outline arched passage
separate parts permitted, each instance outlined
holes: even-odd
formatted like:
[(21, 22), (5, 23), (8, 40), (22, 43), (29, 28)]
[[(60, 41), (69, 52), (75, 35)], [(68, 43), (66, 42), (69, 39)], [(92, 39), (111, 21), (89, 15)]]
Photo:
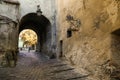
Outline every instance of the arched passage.
[(30, 13), (22, 17), (21, 22), (20, 20), (19, 30), (19, 34), (22, 30), (26, 29), (30, 29), (36, 32), (38, 36), (38, 38), (37, 51), (44, 52), (49, 52), (50, 50), (51, 36), (51, 28), (50, 21), (44, 16), (43, 15), (39, 16), (35, 13)]

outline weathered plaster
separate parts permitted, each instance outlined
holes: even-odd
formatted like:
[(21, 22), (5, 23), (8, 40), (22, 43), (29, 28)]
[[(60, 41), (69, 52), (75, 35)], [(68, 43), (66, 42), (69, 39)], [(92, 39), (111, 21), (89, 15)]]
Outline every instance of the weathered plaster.
[[(74, 66), (78, 69), (78, 71), (82, 73), (83, 69), (85, 70), (83, 73), (87, 71), (89, 72), (86, 74), (90, 74), (90, 75), (95, 78), (91, 80), (109, 80), (110, 77), (107, 75), (111, 75), (112, 71), (115, 69), (114, 62), (117, 66), (120, 62), (119, 61), (120, 57), (115, 55), (118, 55), (120, 54), (118, 53), (115, 54), (114, 51), (110, 51), (113, 50), (117, 50), (110, 46), (115, 43), (117, 42), (113, 42), (113, 37), (111, 37), (111, 33), (116, 29), (119, 29), (120, 21), (119, 17), (120, 15), (119, 8), (119, 4), (120, 2), (116, 0), (91, 0), (58, 0), (57, 3), (58, 7), (57, 11), (58, 15), (57, 14), (58, 23), (57, 23), (59, 27), (58, 34), (59, 37), (58, 42), (61, 40), (63, 40), (63, 56)], [(80, 26), (78, 31), (72, 31), (72, 36), (73, 37), (67, 38), (67, 31), (71, 25), (67, 20), (66, 22), (66, 17), (68, 14), (72, 16), (73, 16), (74, 19), (82, 21), (81, 22), (81, 26)], [(115, 59), (117, 56), (119, 58)], [(58, 45), (59, 47), (59, 42)], [(114, 55), (114, 58), (112, 58), (113, 57)], [(112, 39), (112, 43), (111, 41)]]
[[(0, 60), (0, 65), (5, 66), (9, 66), (9, 67), (11, 66), (12, 67), (16, 65), (16, 61), (17, 57), (16, 55), (18, 50), (17, 51), (18, 39), (18, 28), (19, 12), (19, 4), (14, 3), (14, 4), (10, 2), (11, 3), (2, 1), (0, 4), (0, 37), (1, 35), (0, 44), (1, 42), (0, 47), (0, 57), (1, 55)], [(8, 0), (4, 0), (6, 1)]]

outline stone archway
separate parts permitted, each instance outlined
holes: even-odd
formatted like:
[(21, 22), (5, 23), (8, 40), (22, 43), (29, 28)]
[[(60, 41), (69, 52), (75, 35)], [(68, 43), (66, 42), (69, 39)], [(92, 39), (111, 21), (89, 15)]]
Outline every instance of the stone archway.
[(43, 15), (39, 16), (35, 13), (30, 13), (22, 17), (21, 22), (20, 20), (19, 30), (19, 34), (22, 30), (27, 29), (31, 29), (36, 32), (38, 36), (38, 40), (37, 49), (39, 52), (43, 52), (47, 53), (50, 52), (51, 48), (50, 50), (51, 42), (51, 25), (49, 20), (44, 16)]

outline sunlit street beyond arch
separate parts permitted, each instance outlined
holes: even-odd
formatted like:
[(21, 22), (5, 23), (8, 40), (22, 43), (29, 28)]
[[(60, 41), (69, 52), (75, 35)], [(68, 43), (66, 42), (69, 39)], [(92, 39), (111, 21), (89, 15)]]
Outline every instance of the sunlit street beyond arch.
[(21, 31), (19, 35), (19, 39), (18, 44), (19, 51), (23, 51), (22, 50), (24, 51), (27, 50), (28, 51), (32, 50), (36, 51), (36, 46), (38, 42), (38, 36), (33, 30), (29, 29), (24, 29), (26, 30)]

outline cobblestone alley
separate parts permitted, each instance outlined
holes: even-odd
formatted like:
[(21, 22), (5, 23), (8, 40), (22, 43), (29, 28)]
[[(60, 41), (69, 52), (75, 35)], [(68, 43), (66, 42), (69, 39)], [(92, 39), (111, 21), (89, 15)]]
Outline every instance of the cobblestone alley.
[(38, 53), (31, 52), (29, 53), (25, 52), (21, 52), (19, 55), (19, 57), (17, 65), (15, 68), (0, 68), (0, 80), (87, 80), (84, 78), (88, 76), (83, 76), (79, 74), (74, 72), (74, 68), (73, 68), (69, 66), (65, 63), (62, 62), (55, 59), (49, 59), (43, 55)]

